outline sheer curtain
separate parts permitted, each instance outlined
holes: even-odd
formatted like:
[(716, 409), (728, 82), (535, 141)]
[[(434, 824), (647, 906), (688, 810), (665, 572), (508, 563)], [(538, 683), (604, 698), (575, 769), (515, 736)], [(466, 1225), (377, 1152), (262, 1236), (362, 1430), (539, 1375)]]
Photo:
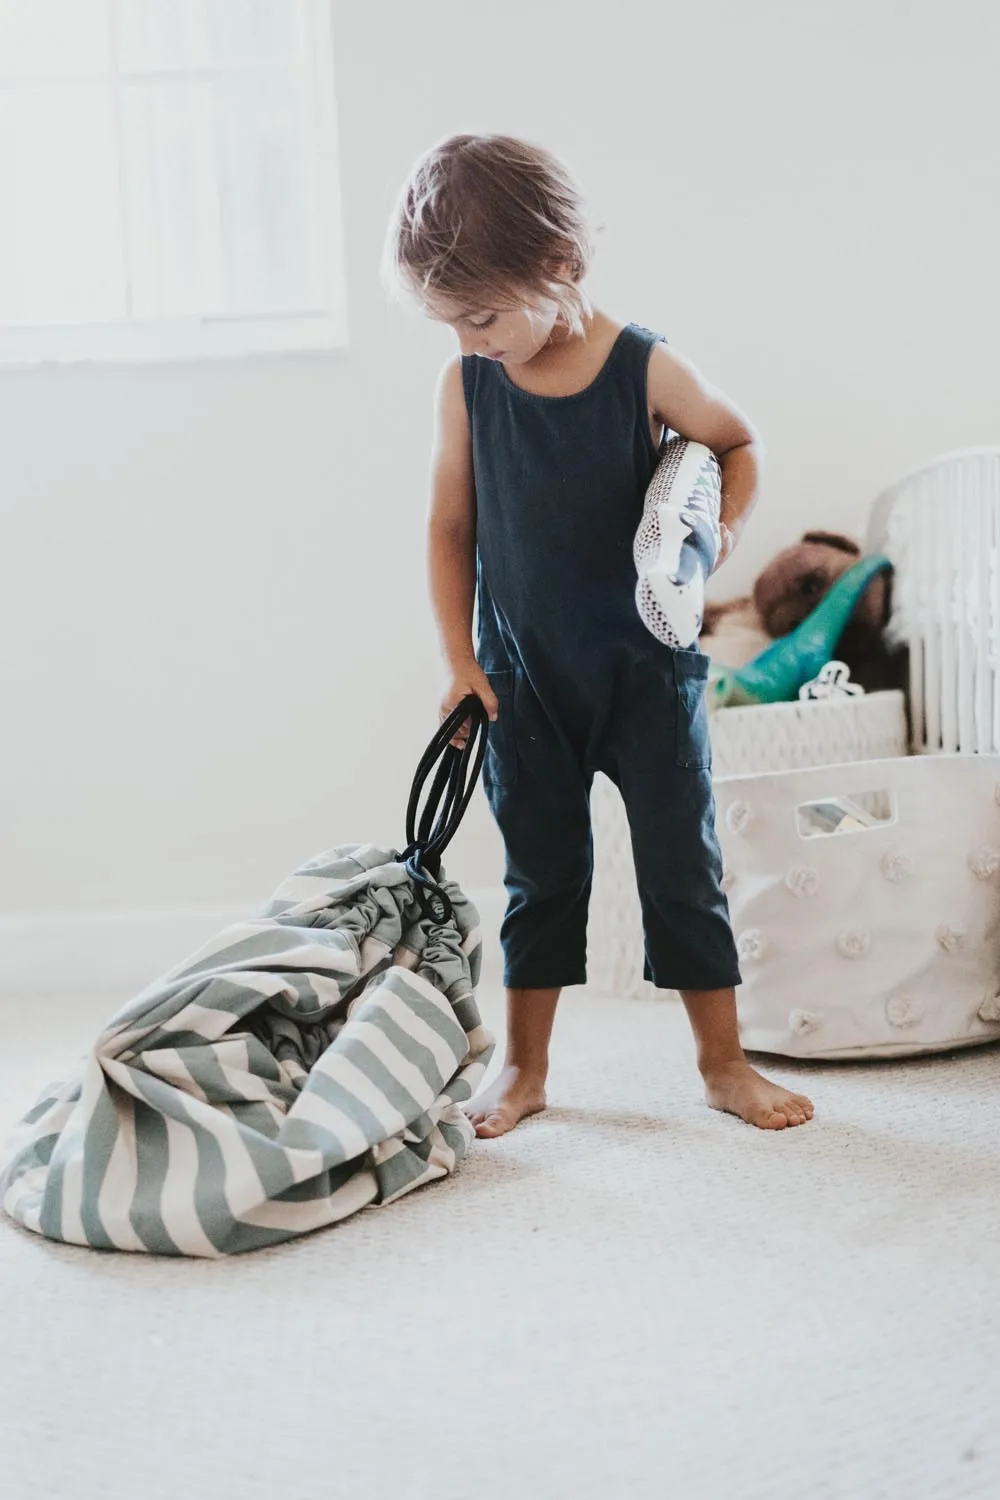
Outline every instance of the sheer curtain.
[(336, 346), (345, 335), (328, 0), (0, 0), (0, 207), (6, 227), (0, 237), (0, 350), (21, 358), (110, 349), (142, 355), (236, 351), (256, 347)]

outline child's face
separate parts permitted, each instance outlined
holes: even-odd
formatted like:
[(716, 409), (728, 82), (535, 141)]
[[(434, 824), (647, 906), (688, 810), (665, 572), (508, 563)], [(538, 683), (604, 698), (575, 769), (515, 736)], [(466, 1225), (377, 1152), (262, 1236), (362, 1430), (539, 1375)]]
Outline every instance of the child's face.
[(553, 303), (546, 303), (538, 308), (526, 306), (514, 308), (492, 309), (465, 305), (442, 296), (426, 307), (427, 314), (436, 320), (445, 322), (456, 331), (462, 354), (502, 360), (504, 364), (521, 365), (532, 359), (548, 341), (556, 321), (558, 307)]

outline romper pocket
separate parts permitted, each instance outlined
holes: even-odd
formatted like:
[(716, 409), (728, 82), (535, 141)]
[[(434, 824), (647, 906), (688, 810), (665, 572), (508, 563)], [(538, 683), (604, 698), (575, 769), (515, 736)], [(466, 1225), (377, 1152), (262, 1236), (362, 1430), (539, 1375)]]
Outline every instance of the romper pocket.
[(711, 768), (711, 746), (709, 734), (708, 713), (705, 693), (710, 665), (708, 656), (696, 650), (675, 650), (673, 654), (677, 712), (675, 756), (677, 765), (681, 768), (703, 770)]
[(484, 767), (484, 779), (496, 787), (512, 787), (517, 781), (517, 749), (514, 716), (514, 673), (512, 669), (485, 670), (485, 674), (498, 701), (498, 719), (488, 727), (487, 754)]

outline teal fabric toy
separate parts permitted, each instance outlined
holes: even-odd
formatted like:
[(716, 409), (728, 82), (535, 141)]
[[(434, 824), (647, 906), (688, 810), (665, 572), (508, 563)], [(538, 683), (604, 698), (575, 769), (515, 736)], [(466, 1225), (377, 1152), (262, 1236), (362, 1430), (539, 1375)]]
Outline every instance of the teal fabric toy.
[(883, 572), (891, 571), (891, 563), (886, 556), (874, 555), (862, 559), (842, 574), (812, 613), (791, 633), (779, 639), (740, 669), (711, 671), (707, 698), (711, 708), (791, 701), (797, 698), (800, 688), (813, 679), (833, 656), (838, 642), (850, 620), (860, 598), (874, 577)]

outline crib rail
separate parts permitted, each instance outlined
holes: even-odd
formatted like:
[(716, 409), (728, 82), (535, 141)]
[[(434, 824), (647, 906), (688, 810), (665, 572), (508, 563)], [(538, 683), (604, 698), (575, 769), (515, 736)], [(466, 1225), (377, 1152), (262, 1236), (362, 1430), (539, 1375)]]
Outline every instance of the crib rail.
[(1000, 448), (980, 448), (944, 455), (886, 489), (873, 506), (867, 548), (887, 552), (895, 567), (890, 637), (909, 646), (913, 749), (923, 753), (1000, 753)]

